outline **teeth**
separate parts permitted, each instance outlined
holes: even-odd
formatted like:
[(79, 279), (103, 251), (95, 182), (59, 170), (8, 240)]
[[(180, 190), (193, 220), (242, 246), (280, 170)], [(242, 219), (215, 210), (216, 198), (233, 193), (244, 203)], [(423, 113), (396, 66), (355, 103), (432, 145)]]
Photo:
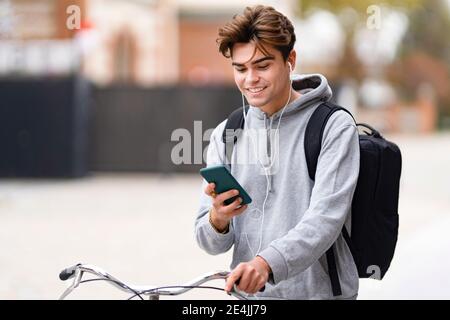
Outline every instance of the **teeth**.
[(253, 93), (256, 93), (261, 91), (265, 88), (263, 87), (259, 88), (249, 88), (248, 90)]

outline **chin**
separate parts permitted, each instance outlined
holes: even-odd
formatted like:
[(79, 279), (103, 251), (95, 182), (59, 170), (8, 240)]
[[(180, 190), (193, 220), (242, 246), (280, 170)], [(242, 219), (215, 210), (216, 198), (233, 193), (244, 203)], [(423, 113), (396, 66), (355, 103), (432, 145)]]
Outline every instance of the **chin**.
[(252, 98), (246, 97), (247, 100), (249, 104), (255, 107), (257, 107), (259, 108), (263, 106), (267, 103), (266, 99), (256, 98)]
[(264, 101), (259, 101), (259, 103), (257, 102), (252, 102), (250, 103), (251, 105), (260, 109), (261, 109), (265, 106), (266, 106), (267, 103)]

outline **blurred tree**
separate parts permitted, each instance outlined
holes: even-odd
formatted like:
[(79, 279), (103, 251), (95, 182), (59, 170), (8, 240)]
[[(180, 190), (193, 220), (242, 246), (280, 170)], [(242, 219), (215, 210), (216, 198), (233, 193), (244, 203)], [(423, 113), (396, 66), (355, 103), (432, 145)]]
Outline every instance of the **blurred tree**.
[(409, 28), (401, 45), (399, 52), (400, 60), (394, 64), (390, 74), (392, 80), (403, 87), (403, 91), (406, 96), (413, 98), (415, 94), (423, 83), (431, 84), (434, 89), (438, 104), (441, 110), (450, 116), (450, 43), (449, 39), (450, 29), (450, 10), (447, 5), (443, 0), (428, 0), (419, 8), (413, 12), (409, 17)]
[(353, 44), (356, 31), (368, 23), (369, 16), (373, 13), (372, 8), (385, 6), (405, 13), (408, 17), (409, 25), (403, 40), (400, 45), (396, 58), (392, 64), (386, 68), (386, 76), (405, 100), (415, 100), (424, 87), (432, 87), (440, 113), (450, 119), (450, 43), (449, 39), (450, 29), (450, 10), (445, 0), (381, 0), (375, 3), (370, 0), (298, 0), (298, 9), (297, 16), (305, 18), (316, 9), (322, 9), (335, 13), (346, 34), (346, 40), (343, 54), (334, 73), (341, 79), (348, 77), (359, 80), (367, 76), (367, 69), (358, 59)]
[(409, 17), (410, 26), (401, 47), (400, 53), (403, 57), (408, 54), (419, 50), (431, 56), (439, 59), (450, 65), (450, 43), (448, 35), (450, 31), (450, 9), (444, 0), (427, 0), (425, 3), (412, 13)]
[(363, 26), (367, 26), (370, 21), (370, 17), (376, 13), (376, 9), (380, 9), (382, 6), (386, 6), (403, 11), (407, 13), (416, 10), (426, 0), (385, 0), (374, 3), (373, 0), (298, 0), (298, 12), (295, 13), (301, 18), (306, 18), (313, 10), (321, 9), (329, 11), (335, 14), (339, 20), (344, 30), (346, 36), (346, 40), (344, 45), (342, 58), (337, 65), (337, 69), (334, 73), (340, 78), (352, 78), (358, 80), (362, 80), (366, 75), (366, 70), (364, 66), (357, 57), (353, 44), (356, 31)]
[(377, 6), (387, 5), (393, 7), (401, 8), (410, 10), (415, 8), (425, 2), (424, 0), (385, 0), (377, 1), (375, 4), (373, 0), (299, 0), (299, 9), (301, 10), (300, 14), (307, 13), (309, 9), (321, 8), (333, 12), (337, 13), (344, 9), (350, 8), (354, 10), (358, 13), (365, 15), (369, 7), (373, 5), (379, 5)]

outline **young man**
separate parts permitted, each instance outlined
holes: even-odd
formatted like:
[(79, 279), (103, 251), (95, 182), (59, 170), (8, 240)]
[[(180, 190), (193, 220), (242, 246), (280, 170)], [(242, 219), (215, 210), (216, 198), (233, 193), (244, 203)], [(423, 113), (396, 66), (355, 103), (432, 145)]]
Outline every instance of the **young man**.
[[(296, 53), (293, 49), (296, 39), (293, 26), (285, 16), (270, 7), (256, 6), (247, 9), (219, 30), (218, 44), (222, 55), (231, 59), (236, 84), (250, 106), (245, 121), (244, 133), (250, 130), (265, 131), (264, 139), (252, 139), (250, 134), (239, 137), (231, 158), (231, 172), (253, 199), (250, 205), (241, 207), (239, 199), (228, 205), (223, 204), (225, 200), (236, 195), (233, 190), (219, 194), (214, 193), (214, 184), (204, 183), (200, 207), (195, 226), (196, 238), (199, 246), (207, 252), (214, 255), (226, 252), (234, 245), (233, 259), (231, 265), (232, 270), (224, 288), (229, 292), (235, 284), (239, 290), (257, 298), (272, 299), (355, 299), (358, 292), (358, 273), (349, 249), (341, 233), (344, 223), (350, 231), (350, 209), (359, 171), (359, 147), (357, 130), (353, 119), (345, 112), (335, 112), (330, 118), (325, 128), (314, 182), (310, 179), (305, 158), (304, 143), (305, 128), (312, 113), (322, 102), (330, 100), (332, 94), (325, 78), (319, 74), (299, 76), (291, 83), (290, 74), (296, 63)], [(225, 119), (212, 133), (207, 155), (207, 166), (226, 164), (225, 146), (221, 139), (226, 123)], [(343, 295), (337, 297), (333, 296), (325, 253), (335, 242), (336, 262)], [(237, 158), (247, 151), (258, 160), (242, 164)], [(265, 291), (258, 291), (265, 286)]]

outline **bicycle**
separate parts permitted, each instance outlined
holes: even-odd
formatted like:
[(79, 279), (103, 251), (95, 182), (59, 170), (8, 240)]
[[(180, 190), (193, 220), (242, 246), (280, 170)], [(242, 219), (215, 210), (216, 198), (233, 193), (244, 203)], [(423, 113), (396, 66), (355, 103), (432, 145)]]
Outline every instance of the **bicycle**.
[[(127, 299), (130, 300), (137, 297), (142, 300), (144, 300), (143, 296), (148, 296), (149, 300), (159, 300), (161, 296), (177, 296), (193, 289), (208, 289), (224, 291), (224, 289), (222, 288), (210, 286), (203, 286), (204, 283), (214, 280), (221, 279), (226, 279), (231, 272), (225, 271), (220, 271), (210, 272), (192, 280), (184, 285), (166, 286), (142, 286), (128, 285), (108, 273), (102, 269), (94, 265), (84, 264), (80, 263), (61, 271), (59, 278), (63, 281), (74, 278), (72, 283), (64, 292), (60, 297), (59, 300), (63, 300), (74, 290), (81, 284), (94, 281), (106, 281), (117, 288), (132, 295)], [(243, 300), (248, 300), (246, 297), (238, 292), (235, 286), (229, 294), (236, 298)], [(83, 275), (87, 273), (95, 275), (98, 278), (83, 280)]]

